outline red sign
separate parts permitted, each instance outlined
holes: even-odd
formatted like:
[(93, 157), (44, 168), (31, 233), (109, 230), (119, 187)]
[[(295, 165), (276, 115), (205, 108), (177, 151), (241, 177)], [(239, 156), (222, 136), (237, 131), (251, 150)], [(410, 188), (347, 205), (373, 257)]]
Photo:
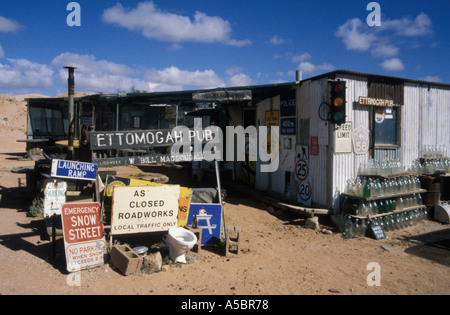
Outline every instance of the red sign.
[(62, 215), (63, 230), (65, 247), (67, 266), (67, 271), (72, 272), (104, 265), (104, 255), (106, 244), (103, 234), (103, 225), (100, 220), (100, 203), (78, 203), (76, 204), (64, 204), (61, 211)]
[(99, 240), (103, 238), (103, 225), (100, 220), (100, 203), (80, 203), (78, 204), (65, 204), (62, 208), (62, 215), (64, 231), (64, 241), (70, 244), (91, 241)]
[(311, 137), (311, 155), (315, 155), (315, 156), (319, 155), (319, 138), (317, 137)]

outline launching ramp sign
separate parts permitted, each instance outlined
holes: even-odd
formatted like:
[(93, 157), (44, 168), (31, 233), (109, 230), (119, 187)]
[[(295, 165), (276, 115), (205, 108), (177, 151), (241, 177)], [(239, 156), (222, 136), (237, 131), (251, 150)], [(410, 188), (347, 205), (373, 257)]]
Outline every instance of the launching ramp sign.
[(52, 161), (51, 176), (53, 177), (71, 179), (92, 180), (96, 180), (97, 172), (97, 164), (78, 162), (54, 159)]

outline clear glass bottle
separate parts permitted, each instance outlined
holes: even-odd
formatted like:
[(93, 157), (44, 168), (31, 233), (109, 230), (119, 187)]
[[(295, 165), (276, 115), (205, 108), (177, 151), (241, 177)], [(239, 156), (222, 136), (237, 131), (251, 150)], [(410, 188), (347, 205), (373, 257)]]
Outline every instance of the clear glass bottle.
[(350, 216), (347, 216), (345, 223), (344, 229), (344, 233), (343, 237), (347, 239), (350, 238), (354, 237), (354, 230), (353, 223)]

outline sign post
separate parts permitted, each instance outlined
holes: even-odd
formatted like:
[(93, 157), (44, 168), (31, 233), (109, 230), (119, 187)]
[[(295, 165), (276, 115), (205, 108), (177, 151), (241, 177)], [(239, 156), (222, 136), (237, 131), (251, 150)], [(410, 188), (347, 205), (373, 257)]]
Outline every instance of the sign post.
[(100, 203), (66, 203), (62, 208), (62, 219), (67, 268), (68, 272), (73, 272), (102, 266), (104, 263), (104, 254), (106, 247), (106, 243), (103, 234), (103, 225), (100, 220)]

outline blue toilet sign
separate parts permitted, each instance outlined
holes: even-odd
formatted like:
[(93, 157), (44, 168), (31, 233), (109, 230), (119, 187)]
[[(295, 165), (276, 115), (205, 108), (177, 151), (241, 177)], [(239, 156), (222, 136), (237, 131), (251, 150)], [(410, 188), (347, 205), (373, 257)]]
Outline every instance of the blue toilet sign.
[(191, 203), (190, 205), (189, 214), (188, 218), (187, 225), (191, 226), (195, 215), (197, 220), (197, 224), (202, 230), (202, 234), (201, 245), (212, 245), (219, 244), (221, 239), (222, 217), (222, 204), (196, 204)]

